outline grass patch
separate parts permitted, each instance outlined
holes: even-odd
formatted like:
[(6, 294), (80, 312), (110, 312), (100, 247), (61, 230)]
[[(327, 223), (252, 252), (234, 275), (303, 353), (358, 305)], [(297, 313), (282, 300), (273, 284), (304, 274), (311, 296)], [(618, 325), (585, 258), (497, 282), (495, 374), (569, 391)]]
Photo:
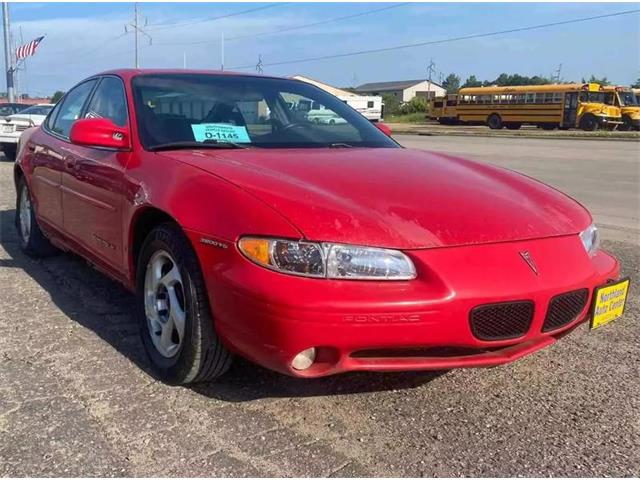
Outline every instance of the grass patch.
[(384, 119), (385, 122), (398, 123), (426, 123), (426, 112), (414, 112), (416, 113), (404, 114), (397, 114), (386, 116)]

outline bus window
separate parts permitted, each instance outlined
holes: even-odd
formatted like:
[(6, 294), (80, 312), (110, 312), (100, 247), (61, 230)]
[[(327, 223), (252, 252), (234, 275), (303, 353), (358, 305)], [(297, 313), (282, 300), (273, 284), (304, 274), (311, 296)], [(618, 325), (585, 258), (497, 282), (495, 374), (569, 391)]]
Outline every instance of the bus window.
[(554, 92), (553, 95), (553, 103), (561, 103), (562, 99), (562, 93), (560, 92)]
[(526, 103), (535, 103), (536, 98), (536, 94), (534, 93), (527, 93), (526, 96)]
[(552, 92), (548, 92), (544, 94), (544, 103), (553, 103), (553, 94)]

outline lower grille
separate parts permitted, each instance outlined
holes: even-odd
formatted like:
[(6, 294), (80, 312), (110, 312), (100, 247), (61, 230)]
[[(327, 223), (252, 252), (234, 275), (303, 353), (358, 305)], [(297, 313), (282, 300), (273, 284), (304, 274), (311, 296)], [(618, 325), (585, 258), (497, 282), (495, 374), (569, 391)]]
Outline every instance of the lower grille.
[(477, 338), (483, 340), (500, 340), (517, 338), (526, 334), (532, 322), (534, 310), (534, 305), (532, 301), (517, 301), (483, 305), (473, 308), (470, 314), (470, 325), (473, 335)]
[(588, 289), (582, 289), (555, 296), (551, 299), (543, 326), (542, 331), (546, 332), (560, 328), (574, 321), (583, 310), (586, 305), (588, 298)]

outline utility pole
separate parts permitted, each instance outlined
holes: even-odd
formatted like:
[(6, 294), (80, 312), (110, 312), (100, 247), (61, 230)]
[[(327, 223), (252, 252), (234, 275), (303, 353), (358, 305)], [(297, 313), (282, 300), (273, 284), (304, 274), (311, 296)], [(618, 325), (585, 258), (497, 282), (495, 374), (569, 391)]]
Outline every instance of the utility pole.
[(427, 71), (428, 71), (428, 84), (427, 97), (427, 101), (430, 101), (430, 94), (431, 88), (432, 76), (435, 72), (435, 64), (431, 58), (429, 63)]
[(137, 3), (138, 2), (134, 3), (134, 42), (135, 48), (134, 46), (135, 52), (134, 65), (136, 69), (139, 67), (138, 56), (138, 10)]
[(553, 78), (556, 84), (559, 83), (560, 83), (560, 78), (562, 66), (562, 63), (560, 63), (557, 69)]
[(262, 56), (260, 53), (258, 57), (258, 62), (256, 65), (256, 72), (258, 72), (260, 74), (264, 73), (263, 72), (263, 65)]
[(15, 101), (14, 80), (14, 74), (10, 38), (10, 30), (9, 13), (8, 2), (3, 2), (2, 5), (3, 18), (5, 59), (6, 79), (8, 102), (12, 103)]
[(224, 65), (225, 61), (224, 54), (224, 34), (225, 33), (221, 32), (221, 71), (224, 71)]
[[(128, 25), (133, 29), (134, 37), (134, 67), (137, 68), (139, 67), (138, 43), (138, 32), (147, 37), (150, 46), (152, 43), (152, 38), (144, 29), (140, 27), (138, 20), (138, 4), (134, 2), (134, 15), (133, 22)], [(128, 33), (127, 25), (125, 25), (125, 33)], [(145, 28), (147, 24), (146, 17), (145, 20)]]

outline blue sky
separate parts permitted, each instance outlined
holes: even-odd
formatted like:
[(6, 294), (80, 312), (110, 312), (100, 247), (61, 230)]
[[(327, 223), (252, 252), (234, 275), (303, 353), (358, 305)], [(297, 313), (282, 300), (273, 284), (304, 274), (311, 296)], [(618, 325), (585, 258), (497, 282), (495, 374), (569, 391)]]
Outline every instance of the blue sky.
[[(599, 15), (638, 8), (638, 3), (462, 3), (413, 3), (343, 21), (251, 38), (230, 40), (234, 37), (275, 31), (382, 8), (389, 3), (288, 3), (242, 15), (211, 21), (202, 20), (269, 5), (262, 3), (139, 3), (140, 16), (145, 17), (152, 44), (140, 36), (140, 63), (142, 67), (182, 67), (185, 53), (188, 67), (218, 69), (221, 61), (220, 35), (225, 34), (225, 67), (254, 65), (261, 54), (264, 63), (435, 40)], [(502, 72), (549, 76), (562, 62), (562, 78), (577, 81), (588, 75), (605, 76), (618, 84), (629, 84), (640, 76), (640, 14), (623, 16), (538, 30), (381, 53), (263, 68), (266, 74), (283, 75), (302, 74), (340, 86), (402, 79), (425, 78), (428, 59), (433, 58), (437, 70), (445, 75), (453, 71), (464, 79), (472, 74), (481, 79), (494, 79)], [(133, 35), (124, 33), (124, 24), (132, 21), (133, 3), (12, 3), (10, 7), (13, 35), (26, 41), (47, 34), (36, 55), (28, 60), (26, 72), (20, 73), (19, 88), (34, 95), (49, 95), (57, 89), (66, 90), (86, 76), (106, 69), (133, 66)], [(187, 25), (169, 27), (177, 22)]]

